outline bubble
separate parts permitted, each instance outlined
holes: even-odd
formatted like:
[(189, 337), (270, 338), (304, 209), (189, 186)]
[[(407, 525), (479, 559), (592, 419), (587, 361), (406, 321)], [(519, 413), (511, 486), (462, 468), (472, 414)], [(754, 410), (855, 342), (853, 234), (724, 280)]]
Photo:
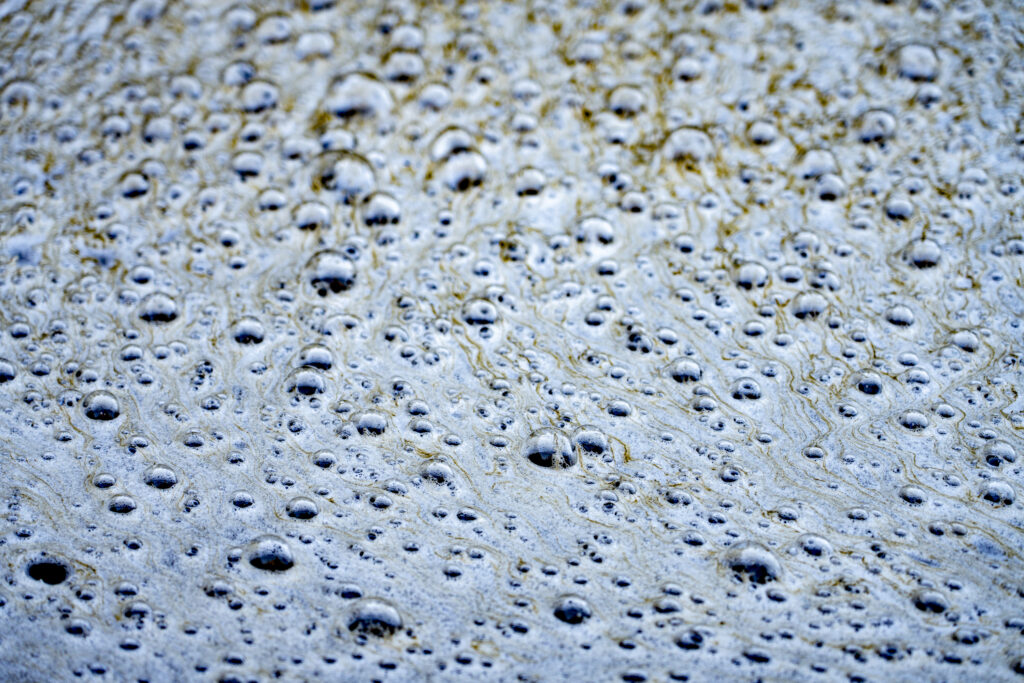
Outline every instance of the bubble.
[(917, 44), (911, 44), (900, 48), (898, 55), (898, 72), (900, 77), (916, 81), (931, 81), (936, 79), (938, 75), (938, 60), (933, 50), (928, 46)]
[(833, 153), (824, 149), (811, 149), (805, 153), (796, 167), (796, 175), (805, 180), (816, 179), (826, 175), (838, 175), (839, 169)]
[(668, 367), (669, 376), (674, 380), (680, 383), (700, 381), (703, 375), (700, 365), (690, 359), (683, 358), (675, 361)]
[(680, 648), (686, 650), (696, 650), (701, 648), (704, 642), (704, 638), (700, 632), (695, 629), (688, 629), (677, 636), (674, 643)]
[(551, 429), (542, 429), (533, 432), (527, 440), (524, 447), (524, 456), (532, 463), (538, 466), (547, 468), (566, 469), (575, 465), (578, 460), (568, 438), (558, 431)]
[(812, 534), (805, 534), (800, 537), (799, 541), (801, 549), (807, 554), (814, 557), (818, 557), (831, 555), (833, 551), (831, 544), (824, 538), (818, 535)]
[(452, 469), (448, 464), (438, 461), (431, 461), (424, 464), (420, 469), (420, 473), (423, 478), (436, 484), (448, 484), (454, 482), (454, 473)]
[(554, 604), (553, 613), (556, 619), (565, 623), (573, 625), (577, 625), (582, 623), (592, 617), (592, 611), (587, 601), (577, 595), (565, 595), (558, 598)]
[(145, 473), (144, 478), (146, 484), (158, 489), (168, 489), (174, 486), (177, 482), (177, 475), (169, 466), (160, 464), (161, 465), (154, 465), (148, 468)]
[(353, 262), (340, 253), (332, 250), (325, 250), (314, 255), (307, 264), (306, 269), (309, 274), (309, 280), (317, 294), (322, 297), (347, 291), (355, 285), (356, 279), (356, 269)]
[(913, 505), (920, 505), (925, 501), (926, 497), (924, 491), (919, 486), (908, 485), (901, 488), (899, 492), (900, 497), (905, 501)]
[(986, 463), (993, 467), (997, 467), (1001, 465), (1005, 462), (1014, 463), (1016, 458), (1015, 450), (1010, 443), (1004, 440), (997, 440), (986, 444), (982, 451), (982, 455)]
[(595, 216), (590, 216), (582, 219), (577, 223), (575, 231), (575, 237), (577, 241), (592, 244), (608, 245), (614, 242), (615, 236), (615, 232), (614, 228), (610, 222), (603, 218)]
[(708, 135), (699, 129), (687, 127), (683, 127), (674, 131), (668, 136), (663, 145), (663, 151), (667, 159), (674, 162), (680, 162), (686, 165), (693, 165), (700, 164), (710, 159), (714, 154), (714, 147)]
[(759, 120), (750, 124), (748, 128), (747, 135), (748, 139), (754, 144), (763, 146), (772, 144), (778, 139), (779, 135), (777, 128), (771, 121), (765, 120)]
[(401, 207), (395, 198), (385, 193), (374, 193), (365, 200), (363, 210), (363, 220), (368, 225), (391, 225), (399, 223), (401, 219)]
[(926, 415), (920, 411), (908, 410), (900, 414), (899, 419), (900, 425), (909, 430), (914, 431), (919, 431), (924, 429), (929, 425), (929, 421)]
[(295, 226), (301, 230), (322, 230), (331, 226), (331, 213), (327, 206), (320, 202), (311, 201), (302, 203), (295, 208), (293, 212), (293, 222)]
[(388, 88), (371, 76), (353, 72), (333, 82), (324, 104), (326, 111), (340, 118), (385, 116), (391, 112), (393, 105), (393, 100)]
[(126, 514), (130, 513), (136, 509), (137, 505), (133, 498), (127, 495), (118, 495), (111, 498), (107, 507), (112, 512), (120, 514)]
[(866, 112), (862, 115), (857, 135), (860, 142), (865, 143), (881, 143), (893, 137), (896, 130), (896, 118), (886, 110), (873, 109)]
[(334, 466), (337, 462), (337, 457), (331, 452), (326, 450), (322, 450), (315, 453), (312, 458), (313, 464), (323, 469), (328, 469)]
[(247, 555), (248, 562), (257, 569), (272, 572), (281, 572), (292, 568), (294, 564), (294, 558), (291, 550), (287, 543), (279, 537), (274, 535), (262, 535), (249, 544)]
[[(240, 106), (245, 112), (257, 113), (277, 107), (279, 96), (277, 87), (265, 81), (252, 81), (243, 86), (240, 99)], [(237, 76), (232, 79), (237, 81)]]
[(231, 494), (230, 501), (235, 507), (241, 509), (248, 508), (254, 504), (255, 500), (251, 494), (246, 491), (238, 490)]
[(467, 324), (476, 326), (485, 325), (492, 325), (497, 321), (498, 315), (497, 308), (489, 301), (482, 299), (474, 299), (463, 305), (462, 312), (463, 319)]
[(723, 564), (738, 577), (756, 584), (763, 584), (780, 579), (781, 573), (781, 566), (774, 554), (762, 545), (751, 541), (745, 541), (736, 544), (726, 551), (723, 557)]
[(178, 317), (177, 305), (170, 295), (160, 292), (154, 292), (143, 298), (138, 306), (138, 317), (143, 321), (156, 324), (169, 323)]
[(736, 277), (736, 282), (738, 286), (747, 290), (764, 287), (768, 281), (768, 271), (763, 265), (756, 263), (746, 263), (739, 268)]
[(17, 374), (15, 366), (13, 363), (6, 359), (0, 358), (0, 384), (4, 384), (14, 379)]
[(793, 305), (793, 313), (796, 318), (801, 319), (814, 319), (824, 313), (828, 305), (827, 301), (822, 295), (815, 292), (806, 292), (797, 296)]
[(108, 421), (116, 419), (120, 414), (120, 406), (118, 400), (109, 392), (102, 390), (98, 390), (90, 393), (85, 396), (82, 401), (83, 412), (87, 418), (99, 421)]
[(910, 308), (904, 305), (896, 305), (888, 309), (885, 314), (885, 319), (891, 324), (898, 327), (908, 327), (913, 325), (915, 318), (913, 313)]
[(539, 194), (544, 189), (545, 183), (545, 176), (541, 170), (534, 168), (528, 167), (520, 170), (516, 175), (514, 181), (515, 189), (517, 196), (534, 196)]
[(300, 496), (291, 499), (286, 506), (286, 512), (288, 516), (297, 519), (306, 520), (311, 519), (319, 514), (319, 508), (311, 498)]
[(858, 390), (863, 393), (869, 395), (878, 395), (882, 390), (882, 383), (881, 376), (873, 372), (862, 372), (855, 376), (855, 384)]
[(240, 319), (233, 325), (232, 334), (233, 339), (239, 344), (246, 345), (255, 345), (263, 342), (265, 335), (265, 329), (261, 322), (254, 317), (249, 316)]
[(332, 353), (327, 347), (320, 344), (312, 344), (305, 347), (300, 351), (298, 359), (298, 367), (304, 367), (313, 368), (324, 371), (331, 369), (334, 363)]
[(467, 151), (453, 155), (445, 161), (439, 173), (439, 177), (443, 185), (452, 190), (461, 192), (481, 185), (487, 176), (487, 162), (482, 155), (474, 151)]
[(631, 118), (641, 113), (645, 107), (645, 97), (642, 91), (638, 88), (631, 86), (623, 85), (615, 88), (611, 91), (608, 97), (608, 108), (615, 114), (624, 118)]
[(379, 598), (361, 598), (354, 604), (346, 618), (346, 626), (349, 631), (364, 636), (379, 638), (388, 638), (403, 628), (403, 621), (399, 612), (391, 603)]
[(761, 389), (759, 384), (753, 378), (740, 378), (732, 385), (731, 394), (734, 399), (743, 400), (755, 400), (761, 398)]
[(980, 341), (977, 335), (968, 330), (961, 330), (953, 333), (951, 340), (954, 345), (967, 352), (972, 353), (976, 351), (980, 345)]
[(26, 574), (34, 580), (42, 582), (49, 585), (58, 585), (64, 582), (69, 576), (71, 572), (67, 565), (63, 562), (49, 557), (42, 557), (42, 558), (34, 560), (26, 567)]
[(934, 240), (928, 239), (918, 241), (914, 241), (908, 244), (905, 248), (902, 255), (903, 259), (911, 265), (919, 269), (928, 269), (936, 267), (940, 261), (942, 252), (941, 248)]
[(1005, 506), (1012, 505), (1015, 500), (1015, 493), (1013, 488), (1008, 482), (997, 480), (990, 480), (983, 483), (979, 491), (979, 495), (985, 500), (997, 506)]
[[(598, 455), (605, 453), (610, 449), (610, 444), (607, 436), (602, 432), (596, 428), (591, 426), (581, 426), (575, 432), (573, 436), (573, 445), (582, 452)], [(555, 442), (556, 446), (558, 440), (556, 435)]]
[(344, 204), (352, 204), (370, 194), (376, 186), (376, 179), (373, 169), (367, 160), (351, 152), (331, 152), (322, 156), (317, 165), (318, 171), (315, 179), (319, 186), (336, 193)]
[(933, 590), (918, 590), (913, 597), (913, 603), (916, 608), (924, 612), (939, 614), (945, 612), (949, 606), (948, 602), (942, 594)]
[(378, 436), (384, 433), (387, 428), (387, 421), (385, 417), (382, 413), (374, 411), (366, 411), (354, 414), (352, 420), (359, 434), (366, 435)]
[(320, 372), (314, 369), (301, 368), (292, 372), (289, 376), (286, 386), (287, 392), (294, 392), (304, 396), (312, 396), (322, 394), (327, 390), (327, 384), (325, 378)]

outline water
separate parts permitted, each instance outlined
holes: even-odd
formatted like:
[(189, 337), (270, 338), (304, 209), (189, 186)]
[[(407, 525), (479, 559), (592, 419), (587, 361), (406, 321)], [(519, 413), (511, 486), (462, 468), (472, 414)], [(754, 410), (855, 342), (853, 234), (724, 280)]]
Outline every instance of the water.
[(290, 4), (107, 2), (33, 4), (10, 0), (0, 5), (0, 425), (0, 489), (8, 507), (0, 545), (0, 669), (8, 680), (93, 679), (326, 680), (1011, 680), (1024, 671), (1021, 482), (1021, 177), (1022, 13), (1012, 3), (890, 2), (353, 3), (319, 0)]

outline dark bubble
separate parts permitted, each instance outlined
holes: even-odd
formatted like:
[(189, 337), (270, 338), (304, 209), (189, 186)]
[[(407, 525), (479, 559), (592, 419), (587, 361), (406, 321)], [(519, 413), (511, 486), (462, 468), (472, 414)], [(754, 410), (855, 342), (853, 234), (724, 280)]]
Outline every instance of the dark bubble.
[(37, 581), (40, 581), (49, 585), (57, 585), (65, 581), (68, 577), (70, 573), (69, 569), (65, 563), (51, 558), (42, 558), (31, 562), (26, 568), (26, 572), (29, 577)]

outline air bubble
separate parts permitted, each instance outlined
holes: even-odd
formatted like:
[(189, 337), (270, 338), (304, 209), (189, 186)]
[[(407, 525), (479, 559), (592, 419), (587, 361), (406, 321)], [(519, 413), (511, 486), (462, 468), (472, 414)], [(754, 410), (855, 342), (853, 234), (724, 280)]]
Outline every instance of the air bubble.
[(272, 572), (281, 572), (292, 568), (294, 564), (294, 558), (291, 550), (287, 543), (278, 536), (270, 535), (264, 535), (256, 539), (251, 543), (247, 554), (248, 562), (257, 569)]

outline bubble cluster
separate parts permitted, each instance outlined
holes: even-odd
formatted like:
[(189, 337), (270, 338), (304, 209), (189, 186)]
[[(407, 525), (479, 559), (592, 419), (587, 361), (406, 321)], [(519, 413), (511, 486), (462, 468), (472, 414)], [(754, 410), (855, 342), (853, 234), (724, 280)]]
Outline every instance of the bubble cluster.
[(418, 0), (183, 3), (0, 3), (0, 469), (6, 524), (1, 534), (0, 669), (9, 680), (915, 680), (1011, 680), (1024, 675), (1022, 391), (1024, 107), (1020, 9), (1007, 2), (729, 0), (433, 3)]

